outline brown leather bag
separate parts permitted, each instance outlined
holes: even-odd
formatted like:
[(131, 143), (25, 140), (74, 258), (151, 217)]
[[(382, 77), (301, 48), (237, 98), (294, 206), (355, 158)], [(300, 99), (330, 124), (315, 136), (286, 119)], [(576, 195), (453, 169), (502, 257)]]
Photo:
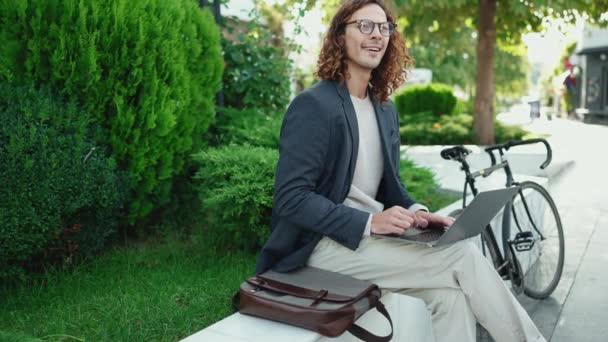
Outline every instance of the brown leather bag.
[[(325, 336), (332, 337), (339, 336), (347, 330), (359, 339), (369, 342), (379, 342), (390, 341), (393, 334), (393, 328), (390, 316), (380, 300), (381, 292), (377, 285), (345, 275), (311, 267), (306, 267), (290, 273), (279, 273), (271, 271), (249, 278), (240, 285), (238, 309), (240, 313), (259, 317), (293, 325), (317, 332)], [(387, 336), (382, 337), (375, 335), (355, 324), (355, 320), (367, 311), (374, 307), (390, 321), (391, 333)]]

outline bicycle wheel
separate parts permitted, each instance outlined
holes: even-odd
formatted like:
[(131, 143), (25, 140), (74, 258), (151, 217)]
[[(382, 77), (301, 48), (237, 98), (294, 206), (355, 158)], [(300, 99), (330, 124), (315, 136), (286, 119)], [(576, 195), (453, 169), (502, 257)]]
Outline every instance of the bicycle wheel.
[(564, 263), (564, 237), (562, 223), (554, 201), (544, 187), (534, 182), (526, 181), (519, 184), (521, 188), (514, 198), (511, 213), (511, 231), (505, 231), (503, 226), (503, 238), (508, 236), (515, 252), (515, 257), (520, 263), (524, 271), (524, 293), (530, 297), (537, 299), (543, 299), (549, 296), (556, 288), (560, 280)]

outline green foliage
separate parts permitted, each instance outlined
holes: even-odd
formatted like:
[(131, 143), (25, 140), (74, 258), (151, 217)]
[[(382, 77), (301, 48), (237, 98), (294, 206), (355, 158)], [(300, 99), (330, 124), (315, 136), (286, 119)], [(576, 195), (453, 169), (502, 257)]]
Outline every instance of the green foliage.
[(191, 153), (202, 146), (204, 133), (215, 115), (214, 100), (221, 79), (222, 67), (219, 30), (208, 10), (201, 10), (196, 1), (126, 0), (55, 1), (40, 0), (0, 0), (0, 41), (0, 80), (8, 80), (24, 84), (49, 85), (80, 104), (86, 113), (90, 113), (105, 129), (95, 136), (98, 143), (111, 145), (112, 155), (133, 175), (134, 184), (131, 190), (134, 197), (129, 210), (130, 221), (146, 216), (153, 208), (167, 202), (174, 177), (180, 175)]
[(402, 180), (405, 185), (410, 196), (418, 202), (427, 206), (432, 213), (452, 203), (458, 199), (458, 197), (441, 192), (438, 187), (433, 171), (429, 168), (417, 166), (414, 162), (408, 159), (400, 159), (400, 175)]
[(456, 98), (453, 94), (452, 88), (448, 85), (435, 83), (429, 84), (415, 85), (407, 87), (401, 92), (395, 95), (395, 103), (398, 113), (402, 116), (409, 114), (427, 111), (431, 112), (434, 116), (438, 116), (452, 113), (456, 104)]
[[(254, 21), (249, 21), (245, 32), (237, 32), (233, 39), (224, 39), (223, 43), (224, 49), (224, 59), (226, 67), (223, 78), (224, 105), (237, 108), (257, 108), (283, 111), (289, 101), (290, 93), (290, 85), (289, 76), (291, 72), (292, 64), (286, 53), (280, 46), (274, 45), (271, 33)], [(229, 32), (235, 33), (229, 26)]]
[(64, 103), (47, 91), (35, 91), (30, 88), (16, 88), (0, 83), (0, 179), (3, 184), (0, 191), (0, 279), (23, 278), (26, 263), (29, 268), (41, 266), (50, 262), (71, 263), (75, 257), (88, 256), (99, 251), (116, 230), (118, 221), (121, 217), (119, 210), (125, 198), (125, 182), (122, 173), (118, 172), (114, 159), (106, 156), (103, 149), (92, 143), (92, 132), (98, 128), (91, 120), (91, 116), (77, 109), (73, 103)]
[[(581, 12), (585, 12), (588, 16), (588, 21), (596, 23), (605, 12), (605, 2), (601, 1), (575, 0), (565, 2), (549, 0), (540, 0), (532, 2), (508, 1), (497, 2), (496, 17), (497, 38), (499, 42), (511, 44), (520, 42), (522, 33), (542, 31), (544, 18), (557, 18), (567, 23), (574, 22)], [(394, 0), (397, 14), (406, 18), (404, 29), (406, 36), (415, 41), (428, 42), (441, 36), (445, 38), (453, 37), (455, 31), (461, 29), (464, 24), (475, 28), (478, 23), (479, 3), (465, 0), (440, 0), (432, 2), (414, 0)]]
[(457, 102), (454, 108), (453, 114), (456, 115), (467, 113), (473, 113), (474, 109), (474, 104), (472, 99), (468, 100), (464, 100), (459, 98), (457, 98)]
[(496, 143), (503, 143), (509, 140), (521, 140), (526, 138), (530, 133), (519, 126), (513, 125), (505, 125), (499, 122), (495, 124)]
[[(401, 143), (405, 145), (445, 145), (474, 144), (473, 118), (470, 114), (444, 115), (438, 118), (428, 115), (415, 114), (406, 117), (400, 129)], [(517, 140), (521, 139), (529, 133), (518, 126), (513, 126), (505, 125), (499, 122), (495, 122), (495, 136), (498, 143), (512, 139)], [(412, 116), (416, 119), (407, 120)]]
[(240, 109), (232, 108), (223, 108), (219, 117), (214, 127), (215, 134), (211, 139), (215, 145), (243, 144), (278, 149), (280, 129), (282, 123), (283, 115), (278, 113), (272, 113), (268, 114), (259, 109), (251, 108)]
[(260, 247), (268, 237), (272, 206), (275, 170), (278, 159), (278, 150), (260, 147), (231, 145), (202, 151), (194, 156), (194, 160), (201, 165), (194, 178), (200, 182), (199, 188), (199, 197), (207, 216), (207, 236), (215, 244), (229, 248), (238, 248), (248, 250), (254, 250)]

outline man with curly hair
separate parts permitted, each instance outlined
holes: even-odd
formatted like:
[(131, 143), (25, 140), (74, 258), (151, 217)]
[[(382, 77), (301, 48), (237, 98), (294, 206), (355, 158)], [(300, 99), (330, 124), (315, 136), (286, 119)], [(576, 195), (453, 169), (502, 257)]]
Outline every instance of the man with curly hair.
[(431, 213), (409, 196), (399, 177), (400, 138), (397, 112), (388, 95), (405, 81), (405, 68), (413, 62), (396, 27), (394, 17), (380, 0), (356, 0), (345, 2), (332, 20), (319, 57), (317, 76), (322, 80), (294, 98), (286, 113), (281, 131), (270, 236), (257, 261), (256, 272), (260, 273), (269, 269), (286, 272), (308, 265), (349, 275), (375, 283), (383, 289), (422, 298), (430, 309), (436, 341), (476, 341), (476, 321), (484, 326), (497, 341), (545, 341), (530, 318), (505, 285), (493, 267), (474, 245), (466, 241), (443, 247), (433, 248), (374, 237), (369, 234), (401, 234), (413, 227), (424, 228), (430, 225), (451, 226), (452, 219)]

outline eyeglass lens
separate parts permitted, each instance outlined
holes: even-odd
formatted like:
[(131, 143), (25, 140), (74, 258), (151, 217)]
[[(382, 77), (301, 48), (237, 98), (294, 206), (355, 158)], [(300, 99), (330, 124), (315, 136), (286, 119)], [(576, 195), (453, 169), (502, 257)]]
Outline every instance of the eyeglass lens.
[(376, 25), (378, 25), (380, 33), (384, 36), (390, 36), (394, 30), (394, 24), (389, 22), (381, 23), (375, 23), (369, 20), (363, 20), (359, 22), (359, 28), (362, 34), (371, 34), (373, 31)]

